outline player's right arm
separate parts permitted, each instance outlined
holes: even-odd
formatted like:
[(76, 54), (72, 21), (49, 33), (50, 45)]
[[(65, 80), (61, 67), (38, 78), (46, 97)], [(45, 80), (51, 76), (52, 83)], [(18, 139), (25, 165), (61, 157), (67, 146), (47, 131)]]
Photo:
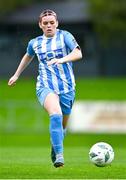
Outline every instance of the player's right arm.
[(20, 75), (23, 71), (28, 65), (32, 60), (33, 58), (34, 57), (30, 56), (26, 53), (23, 57), (14, 75), (9, 79), (8, 84), (10, 86), (14, 85), (18, 79)]

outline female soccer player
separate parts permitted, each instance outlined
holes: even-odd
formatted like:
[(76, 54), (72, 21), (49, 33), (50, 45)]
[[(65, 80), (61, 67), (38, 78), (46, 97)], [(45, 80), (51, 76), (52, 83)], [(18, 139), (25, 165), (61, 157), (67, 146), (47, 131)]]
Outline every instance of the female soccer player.
[(51, 155), (52, 161), (55, 167), (59, 167), (64, 165), (63, 148), (63, 141), (66, 129), (68, 119), (71, 111), (75, 96), (75, 81), (73, 72), (72, 67), (72, 62), (78, 60), (82, 58), (82, 54), (79, 46), (72, 34), (67, 31), (62, 30), (58, 29), (58, 23), (57, 16), (55, 12), (51, 10), (44, 10), (39, 17), (39, 26), (42, 30), (43, 34), (29, 41), (28, 45), (27, 50), (20, 63), (15, 73), (9, 80), (8, 85), (11, 86), (15, 84), (23, 70), (24, 70), (31, 61), (36, 54), (39, 62), (39, 74), (37, 78), (36, 88), (36, 92), (38, 99), (40, 103), (45, 109), (48, 113), (50, 118), (50, 133), (52, 148)]

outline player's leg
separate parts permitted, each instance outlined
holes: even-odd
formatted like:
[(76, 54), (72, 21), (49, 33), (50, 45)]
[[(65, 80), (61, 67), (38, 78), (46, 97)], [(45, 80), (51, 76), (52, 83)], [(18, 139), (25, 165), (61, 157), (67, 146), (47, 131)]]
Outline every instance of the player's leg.
[(48, 113), (50, 117), (50, 130), (51, 142), (55, 152), (56, 158), (56, 162), (54, 162), (54, 166), (57, 167), (62, 166), (64, 164), (63, 153), (63, 129), (62, 122), (63, 118), (62, 113), (59, 102), (59, 98), (56, 94), (49, 90), (45, 89), (41, 94), (39, 97), (39, 100), (44, 107)]
[[(70, 93), (63, 94), (59, 96), (60, 100), (60, 105), (62, 110), (63, 116), (63, 140), (66, 134), (67, 124), (71, 111), (75, 96), (75, 92), (74, 91), (72, 92), (68, 92)], [(51, 156), (52, 162), (55, 162), (56, 158), (56, 155), (53, 147), (52, 145), (51, 152)]]
[(68, 120), (70, 115), (63, 115), (63, 128), (64, 130), (67, 126)]
[(59, 102), (59, 98), (58, 95), (57, 95), (53, 93), (49, 93), (46, 98), (44, 102), (44, 107), (47, 111), (50, 116), (50, 131), (52, 147), (53, 147), (55, 153), (55, 157), (56, 157), (54, 162), (54, 166), (57, 167), (63, 166), (64, 165), (63, 152), (63, 130), (62, 121), (63, 119), (61, 110)]
[(61, 108), (59, 103), (59, 99), (58, 95), (52, 92), (51, 92), (47, 94), (46, 99), (45, 97), (44, 105), (43, 105), (46, 110), (50, 116), (54, 114), (58, 114), (62, 115), (62, 113)]
[(63, 115), (63, 137), (65, 137), (67, 132), (66, 133), (67, 129), (67, 125), (70, 115)]
[[(60, 100), (60, 105), (63, 115), (63, 123), (62, 121), (63, 129), (63, 140), (66, 134), (66, 130), (69, 117), (71, 113), (72, 107), (74, 102), (75, 96), (75, 92), (73, 91), (65, 94), (62, 94), (59, 96)], [(52, 162), (55, 162), (56, 158), (56, 156), (53, 146), (52, 147), (51, 154)]]
[(63, 132), (65, 138), (66, 133), (67, 125), (71, 112), (75, 97), (75, 91), (72, 91), (65, 94), (61, 95), (60, 96), (60, 105), (62, 110), (63, 116)]
[[(63, 118), (63, 140), (66, 134), (66, 130), (67, 124), (69, 117), (69, 115), (64, 115)], [(53, 163), (55, 162), (56, 158), (56, 156), (53, 146), (51, 148), (51, 159)]]

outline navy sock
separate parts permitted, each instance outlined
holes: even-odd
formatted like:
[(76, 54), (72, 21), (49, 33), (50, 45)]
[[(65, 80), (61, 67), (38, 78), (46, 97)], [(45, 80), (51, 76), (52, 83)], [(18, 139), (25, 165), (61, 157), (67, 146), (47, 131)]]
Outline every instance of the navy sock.
[(54, 114), (50, 116), (50, 130), (51, 140), (54, 150), (56, 154), (63, 153), (63, 131), (62, 120), (63, 118), (61, 114)]

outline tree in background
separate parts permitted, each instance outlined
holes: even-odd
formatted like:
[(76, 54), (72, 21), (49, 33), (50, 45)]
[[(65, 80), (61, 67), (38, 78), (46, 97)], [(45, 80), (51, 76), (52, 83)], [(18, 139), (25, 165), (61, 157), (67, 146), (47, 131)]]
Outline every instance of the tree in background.
[(91, 8), (92, 19), (93, 21), (96, 32), (100, 35), (100, 39), (104, 40), (104, 42), (109, 42), (116, 37), (117, 40), (118, 38), (118, 42), (123, 40), (125, 39), (126, 41), (126, 0), (90, 0)]
[[(30, 4), (40, 2), (42, 3), (44, 1), (40, 0), (0, 0), (0, 17), (2, 17), (2, 16), (7, 14), (18, 8), (24, 7)], [(53, 0), (46, 0), (46, 2), (50, 2), (51, 1), (52, 3)]]
[(32, 0), (20, 0), (22, 1), (14, 0), (7, 0), (9, 1), (4, 0), (0, 0), (0, 17), (4, 16), (2, 15), (6, 15), (6, 14), (11, 12), (17, 8), (22, 7), (29, 4), (30, 3), (34, 1)]
[[(126, 39), (126, 0), (90, 0), (89, 2), (91, 6), (90, 7), (92, 17), (91, 17), (94, 24), (94, 27), (96, 31), (100, 36), (102, 40), (107, 41), (113, 38), (118, 38), (118, 40), (125, 39)], [(40, 2), (42, 3), (42, 0), (20, 0), (22, 1), (14, 0), (0, 0), (0, 17), (9, 13), (18, 8), (26, 6), (30, 4)], [(53, 0), (46, 0), (46, 2), (51, 2), (55, 0)]]
[(100, 71), (101, 75), (116, 75), (121, 76), (126, 74), (126, 63), (125, 59), (126, 43), (126, 0), (90, 0), (90, 7), (92, 18), (91, 16), (93, 22), (94, 32), (96, 33), (98, 42), (99, 44), (99, 52), (98, 50), (99, 56), (99, 63)]

